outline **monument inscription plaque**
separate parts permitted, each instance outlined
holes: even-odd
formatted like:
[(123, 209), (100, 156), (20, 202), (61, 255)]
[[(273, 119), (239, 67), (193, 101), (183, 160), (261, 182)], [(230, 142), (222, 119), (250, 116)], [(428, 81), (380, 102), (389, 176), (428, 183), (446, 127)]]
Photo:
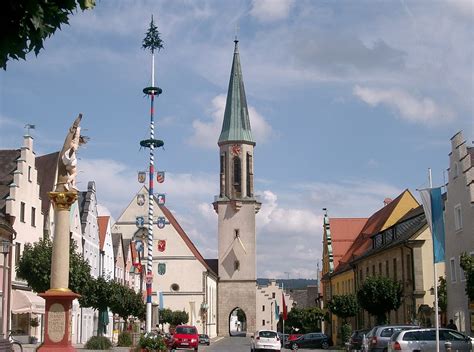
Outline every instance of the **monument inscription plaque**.
[(56, 343), (62, 341), (64, 337), (66, 325), (66, 314), (63, 305), (58, 303), (55, 303), (51, 305), (48, 315), (48, 330), (47, 332), (50, 340)]

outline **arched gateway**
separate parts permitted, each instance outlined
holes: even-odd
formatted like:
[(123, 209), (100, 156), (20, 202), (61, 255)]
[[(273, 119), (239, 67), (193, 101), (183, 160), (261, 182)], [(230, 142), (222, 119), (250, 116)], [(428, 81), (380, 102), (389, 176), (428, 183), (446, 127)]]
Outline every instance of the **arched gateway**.
[(222, 129), (218, 143), (220, 150), (220, 192), (213, 204), (218, 216), (218, 259), (219, 271), (218, 294), (218, 335), (223, 336), (230, 335), (229, 323), (232, 312), (238, 307), (246, 314), (246, 332), (254, 333), (256, 326), (256, 239), (255, 216), (262, 204), (254, 197), (254, 181), (253, 154), (255, 143), (252, 136), (241, 70), (237, 39), (235, 41), (235, 47)]

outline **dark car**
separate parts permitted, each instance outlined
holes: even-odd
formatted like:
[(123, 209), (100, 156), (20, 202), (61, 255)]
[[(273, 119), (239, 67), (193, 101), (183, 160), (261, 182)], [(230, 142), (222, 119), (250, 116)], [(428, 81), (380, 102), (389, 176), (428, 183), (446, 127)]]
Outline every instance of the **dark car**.
[(204, 334), (199, 334), (199, 344), (208, 345), (210, 345), (210, 340), (208, 335)]
[(284, 346), (288, 340), (289, 336), (289, 334), (284, 334), (280, 332), (277, 332), (279, 338), (281, 343), (281, 346)]
[(327, 349), (329, 346), (329, 337), (322, 333), (308, 333), (303, 335), (292, 341), (288, 341), (287, 348), (295, 349), (300, 348), (318, 348)]
[(350, 346), (351, 350), (361, 350), (362, 348), (362, 343), (364, 334), (365, 335), (367, 339), (367, 335), (370, 330), (371, 329), (363, 329), (361, 330), (355, 330), (351, 336), (350, 342)]

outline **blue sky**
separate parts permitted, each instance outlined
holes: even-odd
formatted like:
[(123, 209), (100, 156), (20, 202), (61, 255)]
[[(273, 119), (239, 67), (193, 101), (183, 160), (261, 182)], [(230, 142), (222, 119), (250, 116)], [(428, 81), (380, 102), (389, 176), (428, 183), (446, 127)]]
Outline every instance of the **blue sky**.
[(412, 191), (427, 184), (427, 168), (432, 167), (435, 186), (443, 183), (443, 171), (448, 167), (449, 139), (460, 129), (470, 143), (474, 138), (473, 71), (474, 8), (469, 0), (447, 1), (307, 1), (303, 0), (189, 1), (99, 1), (94, 10), (75, 14), (66, 26), (45, 42), (45, 48), (37, 57), (30, 55), (26, 61), (9, 62), (6, 72), (0, 72), (0, 148), (19, 148), (25, 123), (35, 124), (35, 148), (37, 155), (57, 151), (62, 145), (66, 130), (80, 111), (83, 115), (83, 130), (92, 139), (80, 152), (79, 188), (85, 188), (88, 180), (95, 180), (102, 211), (118, 217), (140, 186), (136, 180), (136, 171), (147, 169), (148, 153), (139, 149), (139, 141), (148, 136), (149, 104), (141, 90), (150, 83), (150, 55), (140, 47), (152, 13), (166, 46), (156, 60), (156, 82), (164, 90), (156, 105), (157, 134), (166, 144), (157, 154), (158, 169), (167, 170), (167, 180), (157, 192), (167, 192), (167, 205), (205, 257), (217, 257), (217, 222), (211, 203), (218, 192), (218, 136), (221, 125), (237, 26), (242, 67), (253, 133), (257, 143), (255, 154), (256, 188), (264, 203), (257, 217), (258, 277), (268, 277), (315, 278), (317, 261), (321, 259), (322, 208), (327, 207), (331, 217), (369, 216), (382, 206), (384, 197), (395, 197), (407, 187)]

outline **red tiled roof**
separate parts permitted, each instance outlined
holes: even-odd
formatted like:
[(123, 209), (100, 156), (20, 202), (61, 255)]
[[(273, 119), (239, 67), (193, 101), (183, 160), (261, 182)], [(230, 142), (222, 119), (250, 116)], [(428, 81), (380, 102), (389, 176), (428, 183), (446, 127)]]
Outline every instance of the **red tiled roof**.
[(355, 258), (361, 255), (371, 248), (372, 243), (371, 236), (381, 231), (381, 230), (405, 194), (405, 193), (410, 191), (407, 189), (391, 202), (373, 214), (367, 221), (365, 225), (349, 249), (340, 260), (339, 263), (334, 272), (342, 272), (349, 267), (349, 262)]
[(198, 250), (193, 243), (179, 224), (171, 212), (166, 206), (160, 205), (160, 208), (165, 216), (181, 237), (191, 251), (194, 255), (203, 265), (206, 269), (212, 273), (217, 276), (216, 274), (206, 262)]
[(338, 266), (340, 260), (343, 256), (349, 249), (354, 241), (357, 237), (366, 223), (368, 219), (366, 218), (330, 218), (331, 241), (333, 253), (334, 269)]
[(97, 221), (98, 221), (99, 233), (99, 249), (102, 250), (104, 246), (107, 229), (107, 227), (110, 217), (108, 216), (98, 216)]

